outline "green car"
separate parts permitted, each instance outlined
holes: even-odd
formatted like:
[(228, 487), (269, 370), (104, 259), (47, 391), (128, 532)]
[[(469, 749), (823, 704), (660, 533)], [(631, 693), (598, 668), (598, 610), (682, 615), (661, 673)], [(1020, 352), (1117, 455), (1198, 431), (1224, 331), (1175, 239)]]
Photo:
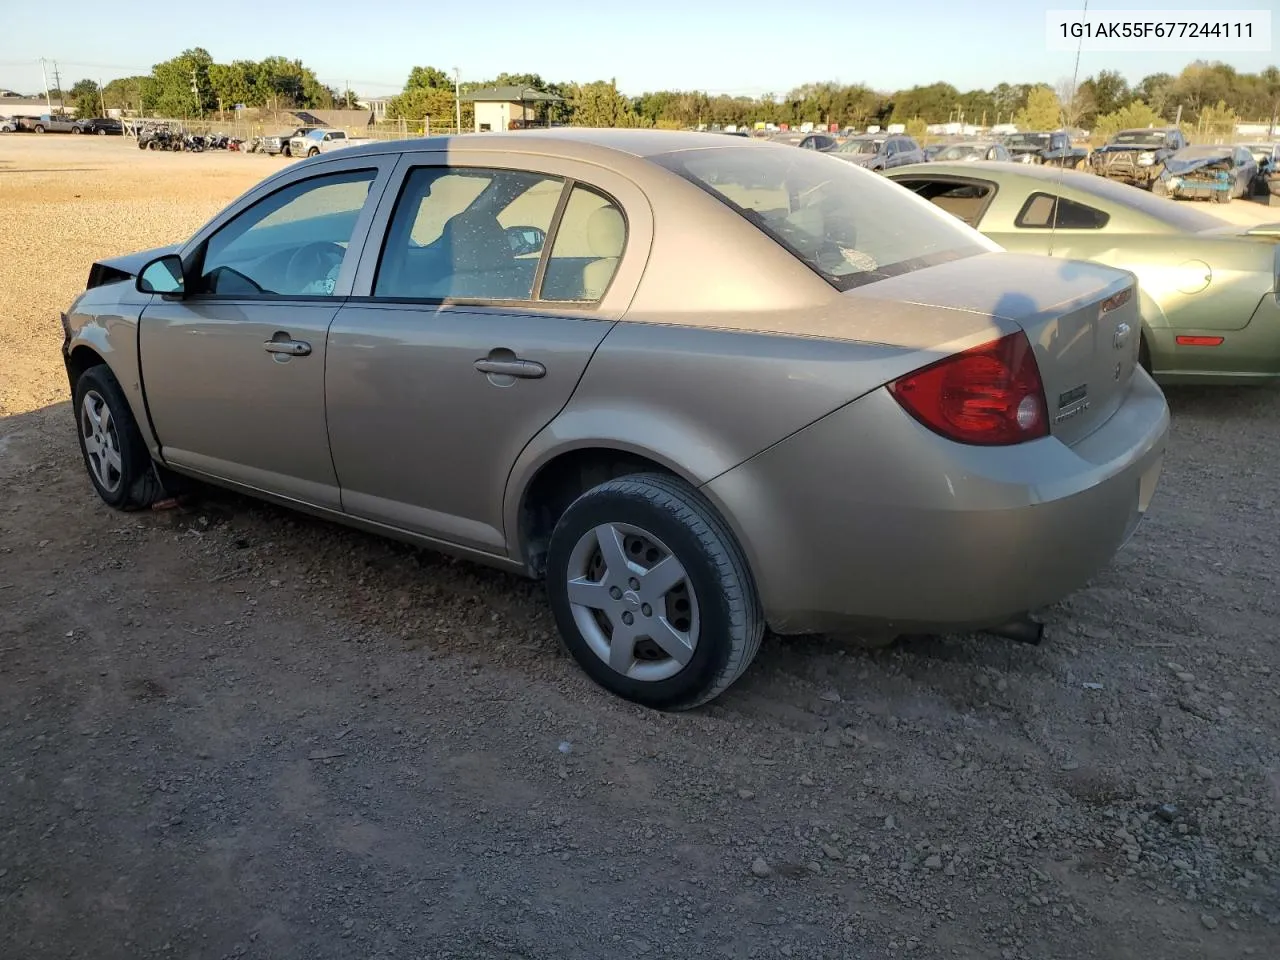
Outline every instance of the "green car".
[(886, 172), (887, 176), (973, 226), (1009, 251), (1095, 261), (1134, 272), (1140, 284), (1143, 364), (1161, 385), (1265, 383), (1280, 380), (1280, 223), (1250, 228), (1231, 225), (1205, 212), (1093, 174), (1008, 163), (973, 161), (908, 166)]

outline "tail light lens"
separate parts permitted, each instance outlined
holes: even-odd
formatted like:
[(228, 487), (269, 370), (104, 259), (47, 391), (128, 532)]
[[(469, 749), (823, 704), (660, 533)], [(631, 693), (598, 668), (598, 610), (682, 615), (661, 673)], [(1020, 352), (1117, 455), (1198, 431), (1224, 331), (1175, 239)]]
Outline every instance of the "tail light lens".
[(933, 363), (889, 384), (888, 389), (900, 405), (924, 426), (955, 442), (978, 445), (1011, 445), (1047, 436), (1049, 429), (1044, 389), (1032, 347), (1024, 332), (1018, 332)]

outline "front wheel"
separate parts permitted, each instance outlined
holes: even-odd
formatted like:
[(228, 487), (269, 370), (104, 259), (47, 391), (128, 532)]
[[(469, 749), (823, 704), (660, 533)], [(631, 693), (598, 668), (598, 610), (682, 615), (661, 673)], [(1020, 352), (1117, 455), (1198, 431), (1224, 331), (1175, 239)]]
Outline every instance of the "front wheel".
[(45, 127), (41, 125), (34, 126), (34, 132), (40, 134), (45, 133)]
[(757, 653), (764, 630), (763, 613), (747, 562), (731, 531), (704, 497), (680, 480), (660, 474), (636, 474), (605, 482), (581, 495), (562, 515), (551, 537), (547, 559), (547, 590), (562, 640), (579, 665), (595, 682), (623, 698), (658, 710), (691, 709), (718, 696), (741, 676)]
[(1214, 198), (1215, 202), (1223, 204), (1231, 202), (1232, 199), (1231, 190), (1214, 191)]
[(73, 134), (79, 135), (83, 133), (82, 129), (78, 127), (72, 127), (70, 132)]
[(108, 366), (101, 364), (84, 371), (75, 384), (74, 405), (79, 443), (90, 480), (103, 501), (117, 509), (134, 510), (149, 507), (159, 498), (162, 488), (151, 458), (120, 385)]
[(104, 128), (100, 128), (95, 132), (100, 136), (106, 136), (108, 131)]
[(308, 158), (318, 156), (320, 152), (318, 148), (313, 147), (311, 147), (307, 154)]

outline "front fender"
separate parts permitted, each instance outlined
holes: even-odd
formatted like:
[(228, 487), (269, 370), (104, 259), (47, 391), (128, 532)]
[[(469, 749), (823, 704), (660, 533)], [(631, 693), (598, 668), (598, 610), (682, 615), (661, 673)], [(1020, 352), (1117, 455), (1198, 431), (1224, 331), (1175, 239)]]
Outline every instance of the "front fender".
[(150, 296), (136, 293), (131, 283), (121, 283), (93, 289), (82, 295), (66, 316), (66, 337), (62, 348), (70, 382), (73, 372), (80, 367), (77, 351), (89, 351), (108, 365), (120, 384), (139, 430), (152, 456), (159, 457), (159, 444), (153, 432), (146, 404), (139, 350), (138, 317)]

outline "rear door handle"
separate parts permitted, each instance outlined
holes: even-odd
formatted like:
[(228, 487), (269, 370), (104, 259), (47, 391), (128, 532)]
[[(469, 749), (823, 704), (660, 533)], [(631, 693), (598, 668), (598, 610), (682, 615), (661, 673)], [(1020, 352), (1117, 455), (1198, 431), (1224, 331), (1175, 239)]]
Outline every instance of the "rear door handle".
[(292, 356), (308, 356), (312, 350), (311, 345), (305, 341), (291, 340), (272, 340), (264, 342), (264, 348), (268, 353)]
[(544, 377), (546, 373), (545, 367), (540, 363), (523, 359), (503, 360), (482, 359), (474, 362), (475, 370), (489, 375), (506, 376), (530, 379), (535, 379)]

